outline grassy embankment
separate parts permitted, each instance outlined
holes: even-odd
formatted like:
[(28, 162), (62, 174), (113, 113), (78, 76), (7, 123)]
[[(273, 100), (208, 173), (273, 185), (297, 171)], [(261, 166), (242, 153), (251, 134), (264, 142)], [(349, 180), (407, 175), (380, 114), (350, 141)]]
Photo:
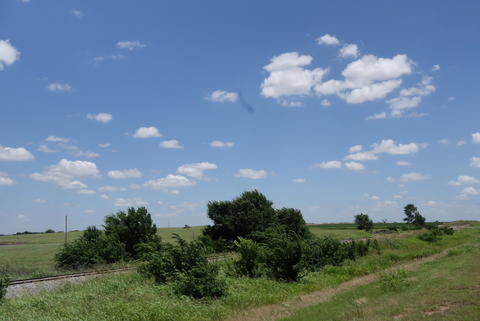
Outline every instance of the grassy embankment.
[[(465, 229), (434, 243), (423, 242), (411, 235), (405, 238), (385, 239), (380, 241), (382, 251), (381, 255), (370, 255), (338, 267), (328, 267), (320, 272), (306, 274), (300, 283), (284, 283), (262, 278), (255, 279), (226, 277), (229, 287), (229, 294), (221, 299), (210, 301), (198, 301), (175, 296), (171, 285), (158, 285), (136, 273), (104, 277), (89, 281), (83, 284), (70, 285), (60, 290), (31, 297), (24, 297), (7, 301), (0, 307), (0, 320), (130, 320), (220, 320), (251, 307), (284, 301), (309, 292), (337, 285), (354, 277), (380, 271), (397, 263), (403, 262), (437, 253), (446, 249), (468, 244), (480, 245), (480, 224), (475, 224), (473, 228)], [(223, 271), (228, 271), (229, 262), (221, 262)]]
[(449, 250), (447, 256), (419, 267), (416, 271), (403, 271), (382, 274), (378, 281), (351, 290), (337, 296), (331, 301), (300, 310), (282, 321), (311, 321), (330, 320), (334, 321), (363, 320), (367, 321), (394, 320), (408, 321), (427, 320), (463, 320), (468, 321), (479, 320), (480, 312), (480, 270), (478, 266), (480, 259), (480, 236), (478, 232), (470, 241), (454, 249)]
[[(0, 236), (0, 269), (6, 269), (12, 279), (16, 279), (52, 275), (63, 273), (55, 270), (54, 263), (54, 255), (63, 244), (65, 238), (64, 233), (59, 232), (57, 233), (50, 233), (18, 235)], [(356, 239), (368, 237), (371, 234), (356, 229), (355, 225), (351, 224), (323, 224), (321, 225), (310, 225), (309, 228), (314, 234), (320, 236), (329, 235), (338, 239)], [(188, 228), (159, 228), (158, 233), (164, 242), (172, 242), (174, 233), (178, 234), (184, 239), (189, 241), (201, 235), (203, 226), (196, 226)], [(82, 232), (75, 231), (68, 233), (68, 241), (73, 240), (80, 236)]]

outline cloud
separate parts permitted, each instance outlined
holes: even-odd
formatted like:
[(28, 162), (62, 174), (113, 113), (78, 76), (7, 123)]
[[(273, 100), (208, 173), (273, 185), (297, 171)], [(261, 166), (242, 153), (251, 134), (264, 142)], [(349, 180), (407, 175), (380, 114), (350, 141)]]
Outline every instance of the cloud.
[(69, 92), (73, 90), (72, 86), (66, 83), (54, 82), (55, 83), (50, 83), (47, 87), (47, 89), (51, 92)]
[(26, 149), (22, 147), (15, 148), (9, 147), (4, 147), (0, 145), (0, 161), (26, 161), (33, 160), (35, 159), (33, 155)]
[(267, 177), (268, 175), (266, 171), (264, 170), (258, 170), (250, 169), (246, 168), (248, 169), (239, 169), (235, 175), (236, 177), (252, 179), (256, 180), (259, 179), (263, 179)]
[(79, 194), (86, 195), (92, 195), (97, 193), (93, 190), (86, 189), (82, 189), (78, 191)]
[(471, 185), (480, 183), (480, 181), (477, 179), (473, 177), (469, 176), (458, 176), (456, 181), (450, 181), (448, 184), (452, 186)]
[(113, 117), (112, 116), (112, 115), (108, 113), (106, 113), (92, 114), (90, 113), (86, 115), (88, 119), (103, 123), (107, 123), (111, 121)]
[(470, 186), (463, 189), (458, 196), (457, 199), (461, 199), (463, 200), (467, 199), (471, 196), (476, 196), (480, 195), (480, 191), (475, 188)]
[(278, 99), (284, 96), (299, 95), (309, 95), (314, 85), (320, 82), (323, 77), (328, 71), (327, 69), (317, 68), (312, 70), (304, 69), (303, 67), (311, 64), (312, 57), (307, 55), (300, 55), (296, 52), (288, 52), (272, 58), (270, 64), (263, 67), (269, 74), (267, 78), (261, 83), (261, 94), (265, 97)]
[(340, 43), (340, 42), (336, 37), (329, 34), (326, 34), (322, 36), (316, 39), (316, 40), (318, 44), (329, 45), (339, 45)]
[(107, 148), (111, 146), (113, 144), (109, 143), (101, 143), (97, 145), (102, 148)]
[(101, 192), (105, 193), (106, 192), (120, 192), (127, 191), (128, 189), (124, 187), (112, 186), (108, 185), (106, 186), (102, 186), (98, 188), (98, 191)]
[(316, 168), (327, 169), (331, 169), (336, 168), (334, 169), (341, 168), (342, 168), (342, 162), (338, 161), (326, 161), (328, 162), (323, 162), (314, 164), (313, 167)]
[(94, 62), (99, 63), (109, 60), (115, 61), (119, 61), (124, 59), (127, 57), (124, 55), (106, 55), (104, 56), (97, 56), (93, 58)]
[(378, 113), (371, 115), (366, 118), (368, 120), (376, 120), (383, 119), (387, 118), (387, 113), (385, 112), (382, 112)]
[(160, 147), (167, 149), (182, 149), (185, 148), (181, 145), (180, 144), (178, 140), (167, 140), (160, 143)]
[(296, 178), (291, 180), (293, 181), (291, 182), (298, 183), (305, 183), (306, 181), (306, 179), (304, 178)]
[(114, 201), (114, 206), (119, 207), (133, 207), (138, 206), (136, 207), (147, 206), (148, 204), (148, 202), (141, 198), (135, 197), (137, 198), (116, 198)]
[(466, 144), (467, 143), (463, 140), (459, 140), (456, 144), (456, 146), (462, 146)]
[(173, 193), (175, 194), (179, 193), (178, 188), (191, 186), (195, 184), (195, 182), (182, 175), (176, 175), (170, 174), (165, 177), (153, 180), (150, 180), (144, 183), (144, 186), (154, 189), (161, 190), (165, 192)]
[(109, 171), (107, 174), (110, 178), (117, 179), (118, 179), (139, 178), (143, 176), (141, 172), (138, 169), (134, 168), (134, 169), (114, 170)]
[(84, 14), (83, 13), (81, 10), (77, 9), (73, 8), (75, 9), (72, 9), (70, 10), (71, 14), (78, 18), (82, 18)]
[(480, 132), (475, 132), (477, 133), (473, 133), (472, 136), (472, 142), (475, 144), (480, 144)]
[(135, 138), (139, 138), (143, 139), (148, 138), (162, 137), (162, 136), (158, 130), (157, 128), (152, 126), (153, 127), (141, 127), (137, 129), (133, 136)]
[(177, 172), (178, 173), (187, 176), (197, 178), (201, 178), (205, 176), (205, 175), (204, 171), (209, 170), (217, 169), (217, 165), (213, 163), (205, 162), (199, 162), (201, 163), (196, 163), (181, 165), (183, 166), (178, 167)]
[(423, 96), (427, 96), (433, 93), (437, 88), (431, 84), (432, 78), (433, 77), (425, 76), (419, 84), (415, 87), (402, 89), (399, 96), (395, 98), (389, 100), (386, 102), (390, 105), (391, 115), (394, 117), (402, 117), (405, 111), (417, 107), (421, 102)]
[(321, 106), (325, 107), (329, 107), (331, 106), (331, 102), (327, 99), (322, 99), (320, 103)]
[(33, 180), (54, 183), (59, 187), (65, 189), (86, 189), (87, 185), (75, 179), (78, 178), (97, 177), (101, 175), (95, 163), (87, 161), (70, 161), (66, 159), (61, 159), (58, 164), (49, 166), (46, 171), (39, 173), (34, 173), (30, 175)]
[(1, 71), (7, 66), (11, 66), (14, 62), (18, 60), (20, 56), (20, 52), (13, 46), (10, 44), (9, 40), (0, 40), (0, 71)]
[(67, 154), (77, 157), (97, 158), (101, 155), (95, 152), (86, 151), (82, 151), (78, 146), (61, 143), (60, 143), (56, 145), (66, 150)]
[(425, 148), (426, 146), (422, 144), (413, 143), (405, 144), (396, 144), (394, 140), (388, 139), (382, 141), (379, 143), (375, 143), (371, 145), (372, 149), (369, 151), (353, 153), (346, 156), (345, 159), (348, 160), (362, 161), (369, 160), (374, 160), (378, 159), (378, 154), (385, 153), (391, 155), (403, 155), (414, 154), (420, 150), (420, 148)]
[(438, 140), (438, 143), (444, 145), (445, 145), (449, 144), (449, 140), (447, 139), (442, 139)]
[(49, 142), (58, 142), (67, 143), (71, 140), (68, 138), (53, 136), (48, 136), (45, 140)]
[(348, 152), (350, 153), (354, 153), (362, 151), (362, 145), (355, 145), (351, 147), (350, 147)]
[(347, 169), (357, 171), (365, 170), (365, 166), (362, 164), (357, 162), (351, 161), (353, 162), (345, 162), (344, 164)]
[(47, 200), (41, 199), (33, 199), (32, 202), (35, 203), (42, 204), (47, 203)]
[(38, 151), (46, 153), (52, 153), (59, 152), (59, 150), (56, 150), (52, 149), (45, 144), (40, 144), (38, 148), (37, 149)]
[(210, 143), (210, 145), (211, 147), (216, 148), (230, 148), (234, 147), (234, 142), (227, 142), (216, 140), (215, 140)]
[(351, 57), (355, 58), (359, 56), (358, 47), (356, 44), (345, 44), (339, 51), (339, 56), (345, 58)]
[(230, 92), (222, 90), (214, 90), (207, 99), (214, 102), (235, 102), (237, 101), (239, 97), (238, 93), (234, 92)]
[(397, 166), (401, 166), (403, 167), (407, 166), (411, 166), (411, 163), (406, 161), (397, 161), (396, 164)]
[(137, 40), (133, 41), (121, 41), (117, 42), (116, 46), (121, 49), (124, 49), (132, 51), (138, 49), (140, 49), (146, 47), (146, 45)]
[(472, 157), (470, 160), (470, 166), (474, 168), (480, 168), (480, 157)]
[(440, 65), (436, 64), (434, 65), (433, 66), (431, 70), (433, 71), (437, 71), (441, 69)]
[(431, 178), (431, 176), (429, 175), (424, 174), (420, 173), (412, 172), (411, 173), (407, 173), (400, 176), (399, 181), (402, 182), (409, 182), (416, 181), (427, 180)]
[(15, 181), (9, 177), (7, 173), (3, 172), (0, 172), (0, 186), (14, 185), (15, 183)]

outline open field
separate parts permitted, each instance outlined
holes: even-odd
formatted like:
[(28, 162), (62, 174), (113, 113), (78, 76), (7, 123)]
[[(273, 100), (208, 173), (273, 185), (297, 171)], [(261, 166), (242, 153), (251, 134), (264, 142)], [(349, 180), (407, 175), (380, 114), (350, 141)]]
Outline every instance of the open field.
[[(35, 277), (58, 274), (54, 266), (54, 256), (58, 249), (64, 242), (64, 233), (59, 232), (57, 233), (50, 233), (18, 235), (0, 236), (0, 267), (6, 268), (12, 278), (17, 279), (22, 278)], [(359, 230), (352, 224), (328, 224), (323, 225), (310, 225), (309, 228), (315, 235), (322, 236), (330, 236), (337, 239), (358, 239), (370, 236), (367, 232)], [(188, 228), (159, 228), (158, 233), (162, 238), (163, 241), (172, 242), (174, 233), (178, 234), (187, 241), (193, 240), (202, 234), (203, 226), (196, 226)], [(78, 231), (68, 232), (68, 241), (73, 240), (80, 236), (82, 232)]]
[[(462, 248), (472, 248), (480, 246), (480, 224), (474, 224), (472, 228), (463, 229), (434, 243), (430, 243), (419, 240), (415, 235), (407, 234), (401, 238), (380, 240), (381, 255), (370, 255), (337, 267), (328, 267), (319, 272), (307, 273), (300, 283), (285, 283), (263, 278), (233, 278), (227, 273), (231, 262), (227, 261), (220, 263), (229, 287), (228, 295), (217, 300), (194, 300), (174, 295), (172, 285), (159, 285), (134, 272), (123, 275), (108, 276), (90, 281), (83, 284), (70, 285), (60, 290), (30, 297), (23, 297), (13, 300), (8, 300), (0, 306), (0, 320), (143, 320), (223, 320), (254, 307), (291, 300), (303, 294), (331, 287), (336, 287), (341, 283), (359, 276), (380, 271), (400, 263), (431, 255), (453, 247), (452, 254), (462, 258)], [(441, 272), (427, 273), (432, 278), (441, 278)], [(467, 254), (478, 260), (478, 249)], [(372, 300), (372, 307), (380, 309), (379, 304)], [(404, 300), (409, 299), (406, 293)], [(449, 284), (445, 282), (441, 287)]]

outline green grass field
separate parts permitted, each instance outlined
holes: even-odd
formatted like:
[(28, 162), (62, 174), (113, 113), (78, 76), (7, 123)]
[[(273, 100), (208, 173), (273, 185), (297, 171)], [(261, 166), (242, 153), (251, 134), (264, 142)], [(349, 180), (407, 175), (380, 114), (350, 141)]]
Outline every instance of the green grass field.
[[(337, 267), (328, 267), (319, 272), (307, 273), (300, 283), (285, 283), (263, 278), (252, 279), (246, 278), (235, 278), (224, 275), (229, 286), (228, 295), (217, 300), (194, 300), (174, 295), (172, 285), (159, 285), (135, 272), (122, 275), (107, 276), (89, 281), (82, 284), (70, 285), (56, 291), (9, 300), (0, 305), (0, 320), (42, 320), (46, 321), (61, 320), (127, 320), (131, 321), (150, 320), (222, 320), (239, 312), (250, 308), (292, 299), (300, 295), (329, 287), (334, 287), (343, 282), (358, 276), (381, 271), (396, 264), (431, 255), (450, 248), (455, 248), (451, 253), (458, 258), (462, 257), (462, 247), (480, 247), (480, 225), (476, 223), (473, 228), (464, 229), (435, 243), (430, 243), (419, 240), (415, 235), (407, 234), (400, 238), (380, 240), (380, 244), (382, 251), (380, 255), (370, 255)], [(444, 275), (433, 270), (424, 272), (428, 277), (440, 279)], [(231, 262), (227, 260), (220, 263), (222, 270), (227, 271)], [(407, 304), (413, 305), (417, 302), (408, 302), (408, 292), (397, 292), (406, 293), (402, 300)], [(383, 308), (372, 297), (372, 309)], [(478, 249), (468, 254), (478, 260)], [(435, 291), (436, 284), (432, 284), (426, 291)], [(438, 284), (440, 289), (448, 285), (448, 281)], [(383, 318), (379, 316), (376, 320), (387, 320), (393, 318)], [(396, 294), (390, 293), (393, 301)], [(344, 320), (356, 320), (348, 317)], [(460, 320), (476, 320), (470, 318)]]

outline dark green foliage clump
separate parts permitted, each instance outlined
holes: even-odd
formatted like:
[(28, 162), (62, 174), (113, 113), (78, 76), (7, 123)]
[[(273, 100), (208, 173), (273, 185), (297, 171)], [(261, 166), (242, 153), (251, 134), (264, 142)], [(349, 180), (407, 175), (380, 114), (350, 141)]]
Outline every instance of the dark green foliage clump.
[(270, 275), (275, 279), (290, 282), (298, 281), (300, 279), (302, 270), (302, 257), (303, 253), (302, 248), (302, 241), (298, 238), (290, 238), (286, 233), (278, 233), (276, 234), (272, 234), (271, 236), (264, 245), (265, 249), (265, 264)]
[(9, 278), (6, 272), (0, 270), (0, 302), (4, 298), (7, 292), (7, 288), (9, 284)]
[(124, 244), (126, 252), (133, 258), (138, 258), (138, 254), (136, 248), (138, 244), (153, 242), (158, 242), (157, 229), (150, 215), (145, 207), (140, 207), (137, 209), (133, 208), (128, 208), (127, 213), (121, 211), (115, 214), (110, 215), (106, 217), (104, 226), (106, 235), (112, 239), (114, 239)]
[(271, 229), (282, 229), (287, 233), (302, 238), (306, 238), (310, 237), (310, 232), (307, 227), (300, 210), (290, 208), (274, 209), (271, 201), (267, 199), (264, 195), (256, 190), (243, 192), (242, 195), (230, 201), (213, 201), (208, 203), (208, 216), (213, 221), (213, 225), (205, 227), (203, 241), (217, 251), (228, 250), (233, 249), (233, 242), (240, 237), (256, 240)]
[(113, 263), (125, 259), (126, 253), (123, 245), (118, 240), (110, 238), (102, 231), (93, 226), (89, 226), (79, 238), (74, 241), (67, 244), (56, 253), (55, 260), (58, 268), (78, 269), (82, 267), (88, 267), (99, 264)]
[(44, 232), (48, 234), (50, 233), (54, 233), (56, 232), (52, 229), (48, 229)]
[(201, 264), (194, 267), (190, 270), (180, 274), (174, 285), (175, 292), (179, 295), (185, 295), (196, 299), (207, 298), (218, 298), (226, 294), (227, 290), (227, 286), (226, 281), (218, 276), (218, 266), (211, 264)]
[(405, 216), (404, 221), (409, 224), (412, 224), (418, 227), (422, 227), (425, 226), (425, 217), (422, 216), (416, 207), (412, 204), (407, 204), (404, 208), (404, 212)]
[(235, 263), (235, 268), (238, 274), (243, 276), (252, 277), (260, 276), (262, 264), (264, 257), (263, 249), (260, 245), (252, 240), (241, 238), (234, 242), (236, 250), (240, 257)]
[(454, 232), (453, 228), (442, 226), (444, 227), (438, 227), (434, 225), (430, 225), (432, 226), (427, 226), (427, 227), (429, 231), (421, 234), (417, 237), (421, 240), (429, 242), (435, 242), (439, 240), (440, 240), (443, 235), (450, 235), (454, 234)]
[(357, 226), (357, 228), (363, 230), (367, 231), (371, 231), (373, 228), (373, 222), (369, 217), (367, 214), (360, 213), (360, 214), (355, 215), (355, 219), (354, 222)]

